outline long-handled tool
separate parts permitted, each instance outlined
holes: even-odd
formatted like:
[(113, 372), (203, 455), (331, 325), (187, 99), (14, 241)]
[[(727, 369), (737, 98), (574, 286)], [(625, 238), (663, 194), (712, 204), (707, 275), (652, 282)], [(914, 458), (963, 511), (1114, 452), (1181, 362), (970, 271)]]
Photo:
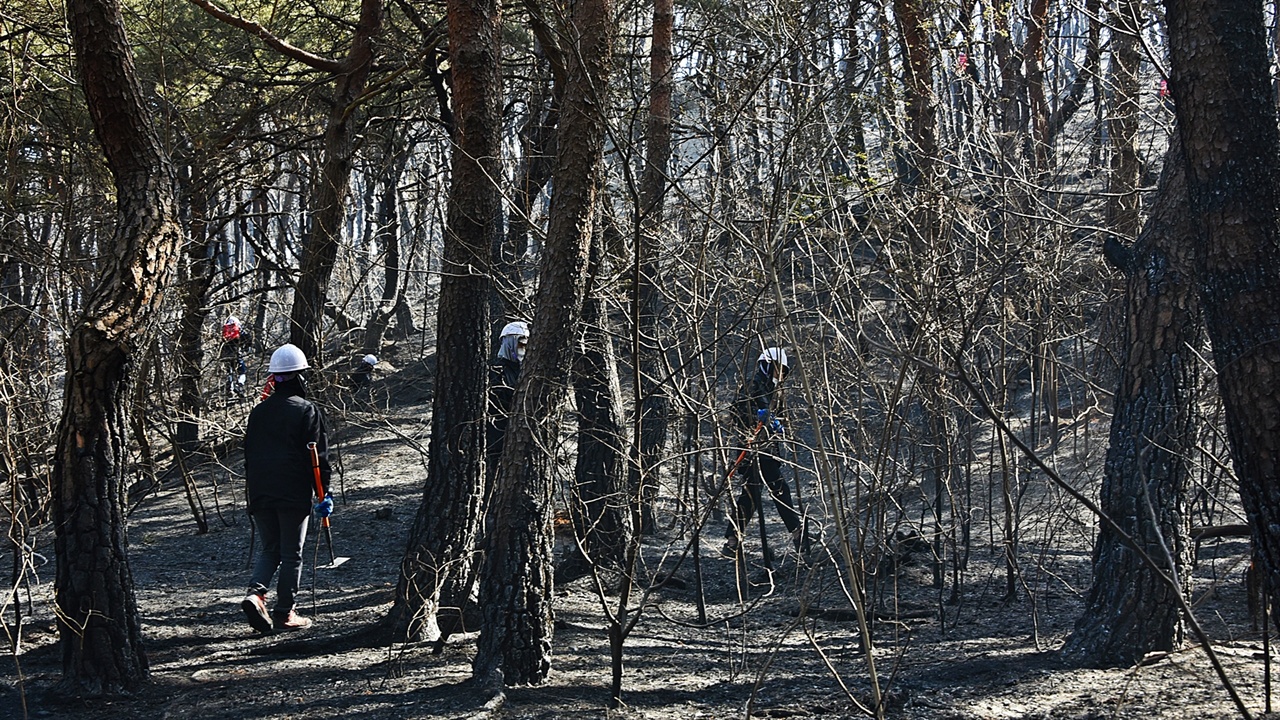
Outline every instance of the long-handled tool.
[[(329, 551), (331, 560), (329, 564), (317, 567), (321, 568), (336, 568), (348, 561), (350, 557), (335, 557), (330, 520), (328, 516), (321, 518), (321, 523)], [(311, 441), (307, 446), (311, 457), (316, 494), (319, 501), (323, 501), (325, 497), (325, 490), (322, 484), (317, 444)]]

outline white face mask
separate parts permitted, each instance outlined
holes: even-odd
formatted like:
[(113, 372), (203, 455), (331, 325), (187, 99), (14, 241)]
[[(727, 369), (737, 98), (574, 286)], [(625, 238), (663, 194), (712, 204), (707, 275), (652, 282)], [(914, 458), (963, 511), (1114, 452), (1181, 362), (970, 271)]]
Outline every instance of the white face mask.
[(516, 354), (517, 360), (521, 361), (525, 358), (526, 352), (526, 344), (519, 344), (517, 347)]

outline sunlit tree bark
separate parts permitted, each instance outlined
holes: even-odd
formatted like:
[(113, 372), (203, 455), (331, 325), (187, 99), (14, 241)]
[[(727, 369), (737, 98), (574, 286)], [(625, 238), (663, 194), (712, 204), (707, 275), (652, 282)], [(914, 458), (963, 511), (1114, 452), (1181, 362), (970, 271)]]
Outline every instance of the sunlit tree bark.
[(485, 525), (485, 556), (481, 578), (482, 628), (473, 665), (474, 676), (489, 684), (500, 679), (507, 684), (539, 683), (550, 673), (553, 626), (552, 607), (551, 516), (553, 448), (557, 445), (574, 343), (579, 334), (598, 181), (604, 144), (612, 36), (612, 9), (610, 0), (577, 0), (564, 31), (567, 35), (566, 77), (547, 239), (541, 262), (529, 350), (522, 371)]
[(468, 600), (483, 493), (486, 391), (488, 386), (489, 305), (491, 253), (501, 233), (501, 205), (495, 182), (500, 176), (501, 88), (500, 7), (496, 0), (450, 0), (448, 11), (454, 112), (457, 119), (437, 327), (437, 360), (427, 478), (401, 570), (393, 616), (398, 630), (412, 637), (437, 635), (437, 617), (442, 607), (461, 609)]
[(1280, 149), (1275, 105), (1270, 90), (1264, 17), (1261, 4), (1247, 0), (1166, 0), (1172, 67), (1171, 86), (1187, 162), (1188, 195), (1197, 233), (1196, 254), (1201, 306), (1222, 397), (1233, 466), (1270, 597), (1280, 592), (1280, 476), (1280, 310), (1280, 231), (1277, 227), (1277, 153)]
[[(1195, 353), (1199, 333), (1194, 265), (1194, 231), (1186, 215), (1185, 160), (1176, 140), (1166, 158), (1158, 199), (1136, 245), (1131, 249), (1113, 241), (1109, 254), (1127, 277), (1124, 353), (1121, 382), (1117, 391), (1099, 504), (1102, 510), (1162, 568), (1159, 573), (1148, 566), (1109, 523), (1101, 525), (1094, 548), (1092, 589), (1063, 655), (1075, 662), (1092, 666), (1131, 666), (1151, 651), (1176, 649), (1184, 634), (1177, 593), (1187, 590), (1189, 550), (1185, 498), (1195, 440), (1192, 430)], [(1162, 575), (1182, 581), (1180, 586), (1171, 585)]]
[(57, 561), (55, 595), (63, 669), (62, 692), (95, 695), (136, 690), (149, 676), (128, 555), (124, 496), (128, 459), (128, 398), (133, 363), (148, 322), (154, 317), (175, 267), (180, 240), (172, 170), (153, 128), (136, 75), (118, 4), (109, 0), (69, 0), (68, 14), (80, 83), (117, 191), (117, 218), (111, 239), (101, 256), (100, 277), (68, 339), (66, 382), (53, 471), (55, 546)]

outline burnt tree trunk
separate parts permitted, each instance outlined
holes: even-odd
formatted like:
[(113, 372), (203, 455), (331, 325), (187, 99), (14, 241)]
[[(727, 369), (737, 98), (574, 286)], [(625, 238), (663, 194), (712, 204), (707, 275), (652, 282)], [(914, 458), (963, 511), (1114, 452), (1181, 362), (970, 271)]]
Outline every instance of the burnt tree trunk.
[(930, 187), (938, 155), (937, 138), (936, 97), (933, 91), (932, 58), (927, 31), (927, 18), (919, 0), (894, 0), (893, 5), (901, 43), (906, 60), (904, 67), (905, 100), (908, 119), (908, 137), (911, 144), (908, 154), (910, 161), (904, 181), (910, 187)]
[(117, 224), (101, 258), (101, 278), (87, 298), (85, 310), (72, 328), (66, 346), (67, 373), (53, 468), (56, 571), (55, 596), (63, 670), (60, 692), (96, 695), (136, 690), (149, 678), (127, 549), (124, 494), (128, 448), (128, 393), (132, 364), (148, 321), (154, 316), (174, 270), (181, 238), (171, 168), (148, 117), (118, 5), (110, 0), (69, 0), (67, 12), (78, 69), (88, 108), (114, 180), (117, 197)]
[(1211, 340), (1234, 469), (1269, 595), (1274, 598), (1280, 590), (1280, 482), (1277, 476), (1280, 453), (1280, 283), (1280, 232), (1277, 227), (1277, 117), (1270, 86), (1262, 4), (1239, 0), (1166, 0), (1172, 63), (1171, 86), (1187, 162), (1188, 197), (1197, 235), (1196, 254), (1200, 300), (1205, 328)]
[(1136, 245), (1130, 250), (1113, 250), (1109, 255), (1126, 275), (1126, 320), (1121, 383), (1117, 390), (1099, 506), (1170, 577), (1182, 582), (1176, 587), (1149, 567), (1108, 523), (1101, 525), (1094, 549), (1093, 582), (1085, 608), (1062, 652), (1064, 658), (1087, 666), (1124, 667), (1135, 665), (1147, 652), (1175, 649), (1182, 642), (1183, 628), (1176, 594), (1187, 591), (1189, 549), (1184, 502), (1189, 474), (1189, 458), (1194, 450), (1193, 409), (1195, 350), (1199, 336), (1194, 271), (1194, 233), (1185, 213), (1185, 166), (1179, 142), (1174, 142), (1167, 156), (1156, 203)]
[(564, 31), (574, 52), (567, 54), (567, 69), (547, 239), (541, 261), (530, 347), (515, 395), (503, 453), (499, 461), (491, 505), (486, 514), (485, 556), (480, 587), (483, 621), (473, 666), (474, 676), (489, 685), (502, 681), (511, 685), (542, 682), (550, 671), (552, 632), (551, 501), (553, 486), (552, 450), (558, 443), (573, 345), (579, 333), (595, 202), (604, 146), (612, 33), (610, 0), (578, 0)]
[(655, 0), (650, 65), (651, 86), (646, 137), (646, 162), (640, 185), (634, 274), (635, 288), (633, 314), (633, 353), (636, 358), (635, 393), (639, 409), (631, 484), (641, 492), (641, 531), (648, 533), (654, 529), (660, 465), (667, 439), (670, 402), (664, 383), (659, 320), (662, 312), (658, 257), (668, 166), (671, 153), (672, 47), (674, 18), (673, 0)]
[(1027, 36), (1024, 44), (1023, 55), (1026, 67), (1026, 83), (1032, 148), (1031, 155), (1034, 166), (1038, 171), (1049, 168), (1052, 149), (1049, 143), (1049, 121), (1050, 113), (1046, 97), (1044, 60), (1049, 0), (1031, 0), (1028, 10)]
[(402, 566), (392, 616), (396, 629), (409, 637), (438, 636), (438, 617), (443, 607), (461, 609), (467, 601), (483, 495), (486, 399), (489, 373), (487, 359), (491, 252), (501, 231), (501, 204), (495, 180), (500, 177), (501, 88), (500, 9), (496, 0), (449, 0), (448, 15), (454, 110), (456, 114), (451, 181), (437, 323), (437, 361), (427, 479)]

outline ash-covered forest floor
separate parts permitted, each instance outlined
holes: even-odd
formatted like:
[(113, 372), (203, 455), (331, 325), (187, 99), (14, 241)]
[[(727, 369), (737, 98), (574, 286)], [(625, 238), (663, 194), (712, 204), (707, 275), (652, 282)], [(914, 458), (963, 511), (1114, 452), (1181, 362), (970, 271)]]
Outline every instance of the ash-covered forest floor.
[[(429, 399), (407, 367), (402, 375), (382, 371), (374, 389), (377, 408), (334, 413), (334, 437), (342, 458), (341, 499), (332, 523), (336, 550), (351, 560), (337, 569), (311, 570), (315, 538), (309, 539), (300, 610), (316, 620), (310, 630), (260, 637), (247, 626), (238, 607), (248, 578), (249, 533), (235, 453), (196, 478), (211, 530), (197, 535), (184, 485), (174, 476), (138, 503), (130, 518), (131, 559), (153, 678), (135, 697), (85, 701), (54, 700), (47, 692), (61, 674), (51, 607), (53, 566), (45, 563), (20, 596), (34, 602), (16, 653), (10, 653), (0, 689), (0, 718), (270, 720), (305, 718), (407, 719), (416, 718), (858, 718), (872, 698), (856, 620), (838, 585), (835, 566), (821, 546), (802, 564), (770, 507), (771, 541), (779, 553), (771, 585), (760, 565), (759, 539), (749, 539), (748, 598), (740, 597), (734, 562), (719, 556), (724, 524), (713, 522), (700, 549), (707, 622), (698, 622), (696, 573), (690, 560), (670, 571), (688, 540), (668, 518), (645, 544), (647, 574), (672, 574), (672, 581), (651, 595), (626, 645), (623, 708), (609, 710), (610, 663), (602, 602), (616, 606), (616, 594), (601, 598), (589, 576), (557, 587), (553, 671), (542, 686), (508, 688), (501, 699), (469, 682), (475, 637), (459, 636), (436, 655), (431, 645), (391, 645), (377, 629), (390, 604), (409, 524), (417, 507), (424, 468), (416, 443), (425, 448)], [(1194, 719), (1239, 716), (1201, 650), (1192, 645), (1129, 670), (1076, 669), (1060, 664), (1056, 651), (1070, 632), (1089, 584), (1089, 527), (1031, 537), (1020, 548), (1023, 572), (1010, 602), (1000, 548), (989, 544), (989, 527), (980, 524), (960, 593), (934, 590), (931, 568), (919, 563), (883, 570), (876, 590), (875, 657), (889, 717), (906, 719), (1105, 718)], [(1196, 572), (1196, 614), (1211, 636), (1232, 681), (1255, 716), (1264, 710), (1262, 636), (1249, 625), (1243, 580), (1244, 540), (1206, 542)], [(39, 552), (52, 559), (52, 527), (38, 528)], [(219, 410), (233, 432), (244, 409)]]

